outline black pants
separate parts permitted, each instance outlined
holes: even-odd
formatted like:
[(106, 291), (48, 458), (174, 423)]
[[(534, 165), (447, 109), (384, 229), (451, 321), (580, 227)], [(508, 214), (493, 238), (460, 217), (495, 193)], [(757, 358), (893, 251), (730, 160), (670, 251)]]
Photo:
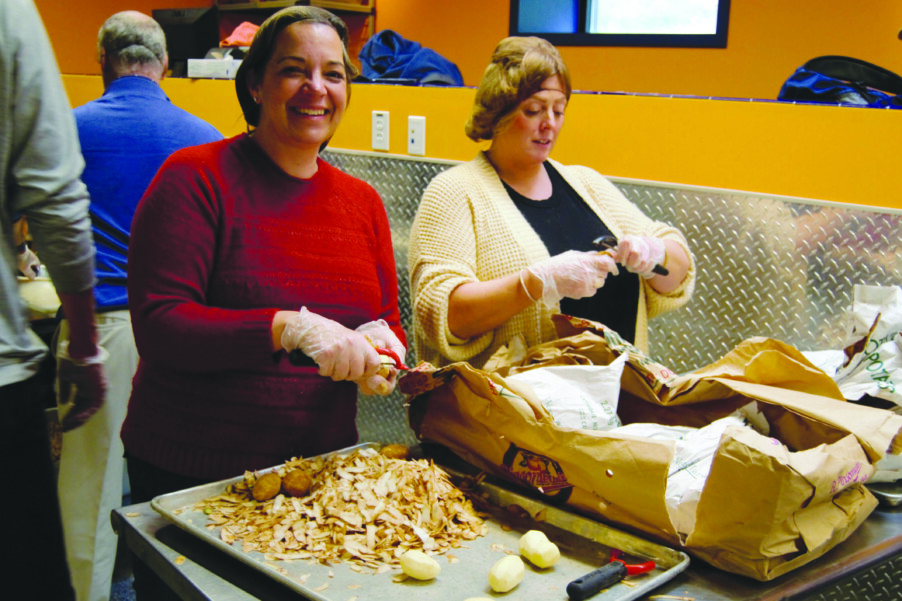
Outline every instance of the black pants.
[[(157, 496), (209, 483), (209, 481), (172, 473), (161, 469), (126, 453), (126, 461), (131, 493), (131, 502), (135, 504), (149, 502)], [(132, 558), (133, 563), (134, 587), (137, 601), (177, 601), (181, 598), (150, 568), (134, 554)]]
[(66, 558), (56, 481), (56, 474), (52, 461), (48, 431), (38, 377), (33, 377), (27, 380), (0, 387), (0, 409), (6, 413), (0, 421), (0, 454), (3, 464), (4, 491), (0, 496), (0, 515), (4, 516), (3, 537), (7, 548), (0, 566), (0, 581), (9, 584), (19, 582), (21, 594), (32, 599), (74, 601), (75, 597)]

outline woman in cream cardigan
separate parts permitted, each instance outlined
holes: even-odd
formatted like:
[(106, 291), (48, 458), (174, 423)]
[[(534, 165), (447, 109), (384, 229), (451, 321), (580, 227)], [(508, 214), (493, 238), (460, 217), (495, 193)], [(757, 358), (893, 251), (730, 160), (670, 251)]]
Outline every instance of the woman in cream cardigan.
[[(540, 38), (510, 37), (498, 44), (477, 92), (472, 115), (465, 130), (473, 141), (491, 140), (490, 148), (469, 162), (454, 167), (434, 178), (425, 192), (411, 230), (409, 262), (418, 359), (438, 365), (464, 360), (479, 368), (499, 348), (519, 336), (528, 347), (555, 338), (551, 315), (558, 312), (601, 322), (641, 349), (647, 349), (647, 319), (685, 304), (692, 294), (695, 272), (692, 258), (683, 234), (671, 226), (650, 219), (622, 195), (612, 183), (591, 168), (563, 165), (548, 158), (563, 124), (571, 89), (568, 71), (555, 47)], [(611, 254), (594, 252), (592, 240), (611, 234), (620, 242)], [(651, 271), (657, 263), (667, 268), (667, 276)]]

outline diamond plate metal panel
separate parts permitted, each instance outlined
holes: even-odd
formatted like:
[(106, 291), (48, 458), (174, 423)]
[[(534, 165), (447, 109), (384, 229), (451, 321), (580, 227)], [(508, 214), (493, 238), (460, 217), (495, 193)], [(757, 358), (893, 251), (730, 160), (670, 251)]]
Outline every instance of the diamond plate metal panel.
[[(902, 212), (836, 205), (770, 196), (614, 180), (623, 192), (652, 218), (671, 223), (686, 235), (697, 264), (697, 285), (691, 302), (681, 310), (656, 318), (650, 324), (651, 355), (678, 373), (693, 370), (717, 360), (745, 338), (761, 336), (776, 338), (804, 350), (841, 348), (854, 284), (902, 285)], [(423, 191), (434, 176), (456, 163), (447, 161), (415, 160), (374, 153), (328, 150), (323, 157), (341, 169), (372, 184), (381, 195), (391, 224), (399, 282), (402, 324), (411, 333), (412, 315), (406, 259), (410, 226)], [(361, 398), (358, 421), (362, 440), (415, 442), (407, 424), (401, 395), (388, 398)], [(410, 364), (416, 362), (411, 348)]]
[[(398, 279), (400, 312), (402, 325), (408, 333), (412, 332), (413, 321), (407, 264), (407, 257), (410, 228), (423, 192), (433, 177), (453, 164), (449, 162), (421, 160), (410, 160), (373, 153), (326, 150), (322, 155), (325, 160), (342, 170), (371, 184), (379, 193), (385, 206), (391, 228)], [(394, 442), (413, 444), (417, 441), (408, 425), (403, 395), (396, 390), (392, 395), (385, 397), (360, 395), (359, 399), (357, 423), (361, 441)], [(415, 350), (411, 344), (406, 363), (416, 365)]]
[(817, 590), (813, 593), (802, 597), (797, 601), (897, 601), (902, 599), (902, 580), (899, 576), (902, 565), (902, 557), (897, 557), (867, 571), (845, 579), (836, 584), (827, 586), (822, 590)]
[(618, 183), (622, 191), (651, 217), (671, 223), (686, 235), (696, 259), (697, 281), (693, 298), (684, 309), (651, 320), (651, 353), (675, 371), (685, 372), (715, 361), (743, 340), (757, 335), (776, 338), (804, 350), (842, 348), (854, 284), (902, 285), (902, 215), (866, 208), (822, 204), (768, 196), (684, 188)]

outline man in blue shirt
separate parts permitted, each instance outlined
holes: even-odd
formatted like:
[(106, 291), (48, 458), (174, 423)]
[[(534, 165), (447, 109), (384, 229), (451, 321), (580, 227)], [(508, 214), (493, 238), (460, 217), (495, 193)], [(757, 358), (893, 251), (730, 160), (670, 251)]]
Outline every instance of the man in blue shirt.
[[(105, 91), (101, 97), (74, 110), (85, 167), (82, 178), (91, 196), (90, 210), (96, 254), (97, 281), (95, 296), (100, 343), (111, 355), (105, 367), (109, 383), (106, 405), (84, 427), (64, 434), (59, 479), (59, 491), (69, 565), (78, 601), (91, 601), (108, 598), (116, 553), (116, 537), (110, 525), (109, 512), (122, 504), (124, 463), (120, 433), (138, 360), (129, 317), (126, 284), (128, 243), (131, 223), (137, 204), (157, 171), (172, 152), (181, 148), (222, 139), (222, 135), (209, 124), (172, 104), (160, 86), (168, 65), (165, 35), (160, 25), (149, 16), (133, 11), (124, 11), (111, 16), (99, 30), (97, 49)], [(58, 330), (59, 342), (68, 339), (68, 323), (63, 319)]]

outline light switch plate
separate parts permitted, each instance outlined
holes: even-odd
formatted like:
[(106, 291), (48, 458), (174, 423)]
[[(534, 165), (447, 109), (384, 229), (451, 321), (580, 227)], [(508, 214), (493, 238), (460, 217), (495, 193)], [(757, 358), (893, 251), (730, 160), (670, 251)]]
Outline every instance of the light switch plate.
[(372, 150), (389, 150), (389, 111), (372, 111)]
[(426, 125), (425, 117), (419, 116), (408, 116), (408, 155), (426, 156), (425, 147)]

